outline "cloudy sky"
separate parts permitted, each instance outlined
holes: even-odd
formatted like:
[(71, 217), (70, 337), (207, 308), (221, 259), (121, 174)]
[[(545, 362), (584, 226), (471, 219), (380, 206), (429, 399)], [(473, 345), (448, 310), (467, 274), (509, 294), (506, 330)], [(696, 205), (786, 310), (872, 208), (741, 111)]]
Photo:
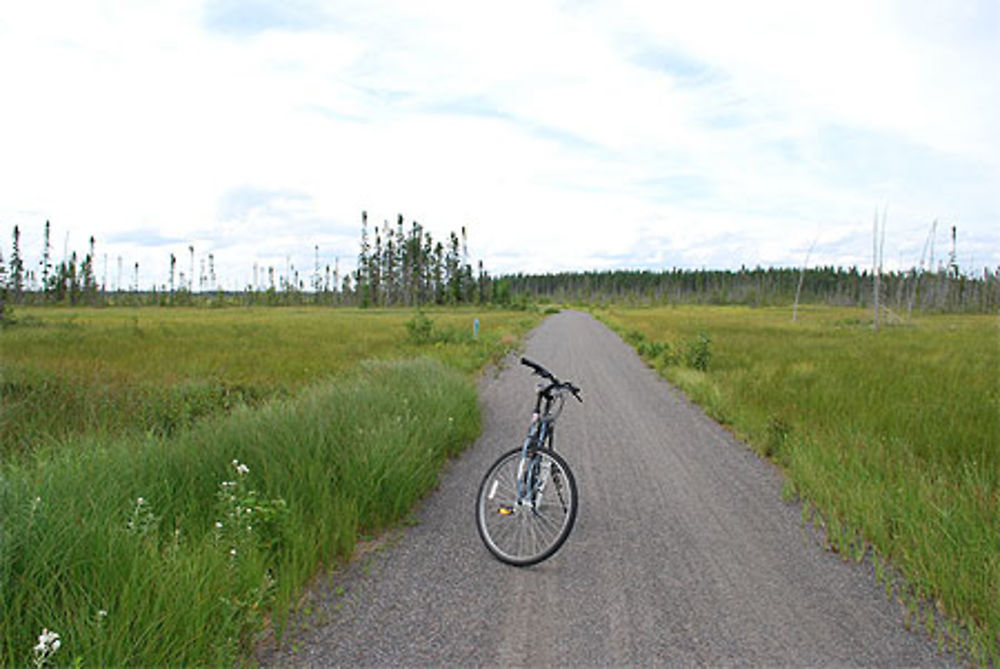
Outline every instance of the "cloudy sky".
[(885, 261), (890, 268), (919, 264), (932, 221), (938, 219), (937, 258), (947, 255), (951, 225), (958, 226), (958, 260), (966, 271), (1000, 265), (1000, 8), (999, 0), (784, 2), (645, 1), (522, 2), (183, 0), (7, 2), (0, 17), (0, 246), (9, 258), (12, 227), (21, 226), (23, 255), (38, 263), (44, 220), (51, 220), (55, 259), (96, 237), (99, 275), (106, 255), (109, 288), (117, 283), (117, 257), (129, 268), (139, 261), (142, 287), (166, 283), (170, 252), (187, 268), (192, 245), (199, 260), (212, 253), (224, 287), (246, 286), (254, 265), (312, 270), (317, 245), (321, 264), (355, 265), (362, 209), (374, 220), (417, 220), (439, 238), (466, 225), (471, 254), (493, 272), (682, 267), (797, 266), (810, 254), (809, 264), (871, 265), (873, 216), (887, 209)]

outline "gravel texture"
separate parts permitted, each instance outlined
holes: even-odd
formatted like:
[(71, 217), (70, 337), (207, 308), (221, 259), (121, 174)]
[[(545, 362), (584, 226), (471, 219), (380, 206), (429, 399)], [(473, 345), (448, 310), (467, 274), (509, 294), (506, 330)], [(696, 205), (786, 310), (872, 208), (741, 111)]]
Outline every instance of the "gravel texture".
[(495, 666), (749, 665), (756, 666), (927, 666), (956, 664), (925, 636), (906, 630), (901, 605), (887, 599), (870, 566), (856, 564), (824, 550), (811, 526), (803, 526), (800, 506), (781, 501), (781, 476), (649, 369), (615, 334), (586, 314), (565, 311), (544, 321), (528, 340), (525, 354), (583, 389), (584, 404), (568, 402), (556, 430), (556, 449), (566, 457), (576, 476), (582, 504), (574, 531), (557, 555), (535, 567), (519, 569), (495, 561), (480, 542), (475, 526), (474, 501), (482, 475), (498, 455), (521, 442), (532, 408), (535, 378), (513, 358), (481, 381), (484, 434), (469, 450), (446, 467), (438, 489), (416, 510), (415, 524), (389, 534), (370, 552), (317, 584), (281, 649), (262, 648), (257, 658), (263, 665), (368, 666), (486, 665)]

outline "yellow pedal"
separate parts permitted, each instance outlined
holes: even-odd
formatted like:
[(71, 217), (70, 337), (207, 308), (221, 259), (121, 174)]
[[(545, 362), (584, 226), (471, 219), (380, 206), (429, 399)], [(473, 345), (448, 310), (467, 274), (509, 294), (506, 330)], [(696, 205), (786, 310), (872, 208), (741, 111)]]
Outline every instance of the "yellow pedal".
[(514, 512), (513, 508), (506, 506), (500, 506), (497, 512), (501, 515), (510, 515)]

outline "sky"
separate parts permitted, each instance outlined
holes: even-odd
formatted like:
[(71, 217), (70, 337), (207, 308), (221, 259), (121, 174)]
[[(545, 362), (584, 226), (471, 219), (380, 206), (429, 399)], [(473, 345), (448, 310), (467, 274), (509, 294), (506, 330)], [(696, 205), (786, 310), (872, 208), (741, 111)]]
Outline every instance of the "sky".
[(348, 273), (356, 263), (363, 209), (371, 222), (417, 221), (437, 239), (466, 227), (472, 261), (481, 259), (489, 273), (820, 265), (871, 267), (874, 218), (885, 221), (884, 265), (890, 270), (929, 262), (925, 248), (935, 219), (935, 264), (947, 257), (955, 225), (957, 261), (969, 274), (1000, 265), (1000, 0), (738, 1), (427, 2), (270, 0), (35, 0), (5, 4), (0, 14), (0, 246), (8, 259), (15, 224), (29, 266), (40, 260), (44, 222), (51, 221), (53, 257), (85, 252), (94, 235), (98, 277), (110, 288), (131, 284), (137, 262), (141, 288), (168, 283), (170, 253), (189, 275), (191, 246), (199, 265), (212, 254), (220, 287), (238, 289), (253, 281), (253, 266), (312, 273), (316, 260)]

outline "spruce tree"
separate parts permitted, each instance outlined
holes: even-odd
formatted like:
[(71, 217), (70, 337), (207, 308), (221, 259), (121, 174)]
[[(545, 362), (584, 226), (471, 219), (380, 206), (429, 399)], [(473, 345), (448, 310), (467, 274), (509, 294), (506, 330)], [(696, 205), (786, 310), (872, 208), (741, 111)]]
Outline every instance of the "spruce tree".
[(13, 245), (9, 269), (10, 275), (8, 281), (14, 304), (20, 304), (23, 296), (24, 280), (24, 274), (23, 263), (20, 251), (20, 234), (19, 227), (15, 225), (13, 231)]
[[(361, 301), (360, 306), (364, 307), (368, 306), (368, 294), (370, 262), (370, 258), (371, 252), (368, 233), (367, 220), (367, 212), (362, 210), (362, 223), (361, 246), (359, 254), (354, 284), (358, 297)], [(345, 283), (345, 292), (347, 292), (347, 288)]]
[(449, 243), (445, 258), (445, 266), (447, 289), (447, 301), (452, 304), (456, 303), (460, 300), (463, 293), (462, 286), (462, 277), (460, 265), (459, 238), (454, 232), (450, 232)]
[(170, 301), (173, 302), (175, 289), (176, 256), (172, 253), (170, 253), (170, 270), (169, 279)]
[(9, 312), (7, 308), (8, 284), (7, 268), (4, 262), (2, 249), (0, 249), (0, 325), (6, 324), (9, 317)]
[(371, 302), (374, 306), (378, 306), (382, 303), (380, 298), (382, 289), (381, 265), (382, 261), (382, 246), (381, 235), (377, 226), (375, 226), (375, 241), (370, 260), (370, 272), (369, 276), (370, 282)]
[(81, 272), (82, 288), (86, 301), (92, 305), (96, 303), (97, 284), (93, 269), (95, 253), (95, 239), (92, 235), (89, 240), (89, 253), (85, 258), (81, 266)]
[(52, 290), (51, 280), (52, 278), (51, 246), (51, 238), (50, 221), (46, 220), (44, 228), (43, 253), (43, 257), (41, 262), (42, 276), (42, 291), (47, 300)]

